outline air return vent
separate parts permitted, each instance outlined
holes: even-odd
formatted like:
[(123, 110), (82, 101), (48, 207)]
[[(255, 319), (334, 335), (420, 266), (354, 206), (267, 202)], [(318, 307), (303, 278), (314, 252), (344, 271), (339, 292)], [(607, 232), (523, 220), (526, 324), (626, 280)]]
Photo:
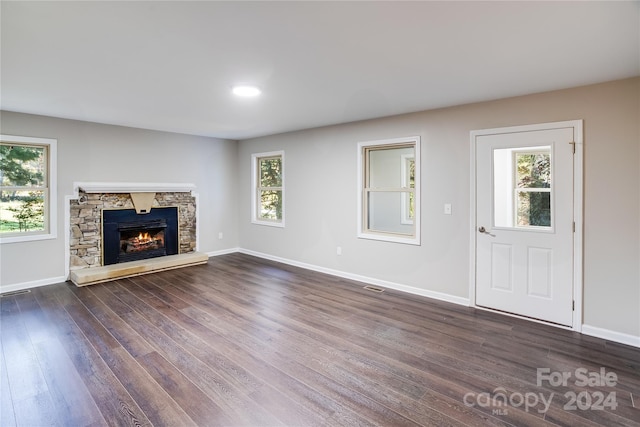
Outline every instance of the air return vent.
[(9, 292), (0, 294), (0, 297), (6, 297), (24, 294), (32, 292), (29, 290), (19, 290), (17, 291)]

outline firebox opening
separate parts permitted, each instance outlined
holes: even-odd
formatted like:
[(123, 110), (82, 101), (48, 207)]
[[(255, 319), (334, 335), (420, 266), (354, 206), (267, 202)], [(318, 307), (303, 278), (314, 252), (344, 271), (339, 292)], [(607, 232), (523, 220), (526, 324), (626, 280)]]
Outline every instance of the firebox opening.
[(103, 265), (107, 265), (156, 257), (177, 254), (178, 250), (178, 225), (176, 208), (153, 208), (148, 214), (142, 215), (137, 214), (135, 210), (130, 209), (116, 210), (103, 210)]
[(121, 246), (120, 253), (125, 254), (150, 250), (164, 249), (164, 229), (160, 230), (144, 231), (133, 231), (121, 232), (121, 236), (120, 240)]
[(143, 221), (131, 223), (120, 223), (118, 226), (120, 245), (120, 249), (118, 259), (121, 262), (143, 259), (151, 257), (166, 255), (165, 242), (165, 231), (167, 224), (165, 219), (150, 221)]

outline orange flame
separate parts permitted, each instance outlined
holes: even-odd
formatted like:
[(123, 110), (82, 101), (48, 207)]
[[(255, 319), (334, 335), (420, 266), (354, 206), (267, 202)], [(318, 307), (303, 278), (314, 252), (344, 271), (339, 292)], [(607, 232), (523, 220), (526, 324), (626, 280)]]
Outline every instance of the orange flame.
[(151, 237), (148, 232), (145, 232), (144, 234), (141, 232), (140, 232), (138, 237), (138, 241), (143, 242), (150, 241), (151, 239)]

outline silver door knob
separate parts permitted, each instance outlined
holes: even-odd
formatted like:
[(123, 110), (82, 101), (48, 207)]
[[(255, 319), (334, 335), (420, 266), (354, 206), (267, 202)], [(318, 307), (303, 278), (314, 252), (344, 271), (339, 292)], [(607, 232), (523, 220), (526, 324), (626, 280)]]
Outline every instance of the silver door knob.
[(484, 226), (480, 226), (478, 229), (479, 232), (481, 233), (485, 233), (486, 231), (485, 227)]

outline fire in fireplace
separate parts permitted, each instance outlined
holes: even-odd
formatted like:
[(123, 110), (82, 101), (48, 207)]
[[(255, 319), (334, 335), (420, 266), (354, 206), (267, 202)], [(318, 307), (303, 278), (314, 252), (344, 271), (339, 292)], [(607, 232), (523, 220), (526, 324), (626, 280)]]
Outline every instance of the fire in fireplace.
[(178, 231), (177, 208), (154, 208), (147, 214), (137, 214), (134, 209), (108, 210), (103, 210), (103, 265), (107, 265), (174, 254), (178, 254)]
[(151, 234), (145, 230), (144, 234), (141, 230), (136, 236), (136, 232), (121, 233), (121, 253), (130, 253), (162, 249), (164, 248), (164, 231), (162, 230), (157, 233)]
[(134, 260), (166, 255), (165, 240), (165, 231), (167, 224), (165, 219), (142, 221), (131, 223), (120, 223), (118, 226), (120, 241), (119, 262), (124, 262)]

